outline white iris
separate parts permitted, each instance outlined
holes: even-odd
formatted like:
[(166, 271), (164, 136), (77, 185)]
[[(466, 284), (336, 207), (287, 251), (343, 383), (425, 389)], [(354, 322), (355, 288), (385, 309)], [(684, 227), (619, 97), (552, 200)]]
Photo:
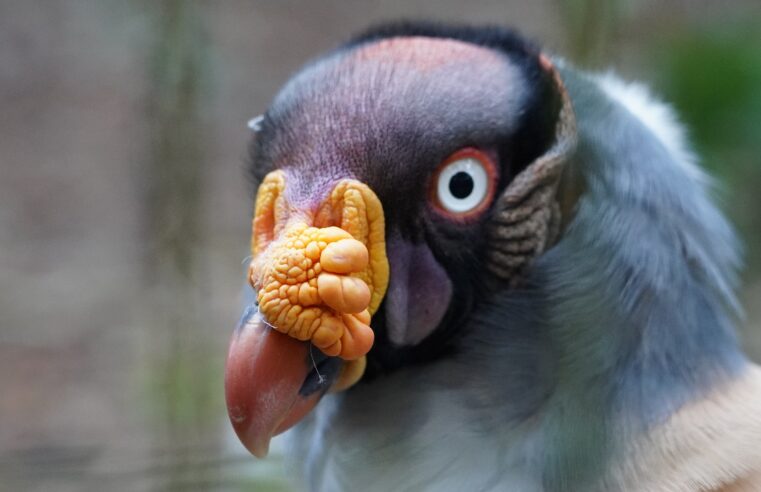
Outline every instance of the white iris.
[(474, 158), (468, 157), (451, 162), (439, 173), (437, 187), (438, 199), (440, 203), (446, 210), (456, 213), (462, 213), (470, 211), (479, 206), (487, 195), (488, 191), (488, 174), (482, 163)]

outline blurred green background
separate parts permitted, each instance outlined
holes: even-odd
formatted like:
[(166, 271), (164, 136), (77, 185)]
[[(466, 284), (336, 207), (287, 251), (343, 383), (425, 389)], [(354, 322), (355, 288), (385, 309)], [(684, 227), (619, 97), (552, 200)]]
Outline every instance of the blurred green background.
[(222, 373), (227, 341), (242, 306), (243, 260), (247, 253), (252, 191), (243, 176), (248, 119), (263, 111), (276, 90), (301, 64), (375, 21), (408, 17), (510, 25), (581, 66), (594, 70), (614, 69), (625, 78), (645, 82), (677, 108), (707, 169), (718, 178), (717, 197), (745, 240), (747, 266), (741, 295), (748, 314), (741, 330), (748, 352), (761, 361), (761, 5), (756, 1), (485, 1), (197, 1), (166, 0), (0, 1), (0, 490), (289, 490), (277, 451), (267, 462), (253, 462), (230, 432), (223, 403)]

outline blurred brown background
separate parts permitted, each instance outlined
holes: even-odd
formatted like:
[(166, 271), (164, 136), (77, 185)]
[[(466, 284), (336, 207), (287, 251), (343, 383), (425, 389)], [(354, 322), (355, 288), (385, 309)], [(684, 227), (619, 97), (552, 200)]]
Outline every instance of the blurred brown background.
[(247, 254), (252, 193), (245, 177), (246, 120), (262, 112), (279, 86), (304, 62), (373, 22), (404, 17), (499, 23), (513, 26), (547, 47), (592, 70), (613, 67), (626, 78), (644, 81), (678, 107), (708, 168), (721, 182), (720, 201), (747, 243), (747, 267), (742, 295), (749, 316), (743, 324), (744, 342), (756, 361), (761, 359), (761, 66), (761, 7), (757, 1), (530, 1), (243, 1), (195, 2), (176, 0), (0, 1), (0, 490), (287, 490), (278, 456), (256, 464), (230, 434), (223, 402), (222, 373), (227, 341), (242, 306), (243, 260)]

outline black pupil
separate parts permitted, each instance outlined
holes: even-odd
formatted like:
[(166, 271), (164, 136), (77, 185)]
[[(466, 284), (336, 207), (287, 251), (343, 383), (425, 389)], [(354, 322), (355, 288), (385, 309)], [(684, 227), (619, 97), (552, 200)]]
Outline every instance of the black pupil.
[(450, 193), (456, 198), (461, 199), (467, 198), (472, 192), (474, 187), (474, 183), (471, 175), (463, 171), (460, 171), (451, 177), (449, 184)]

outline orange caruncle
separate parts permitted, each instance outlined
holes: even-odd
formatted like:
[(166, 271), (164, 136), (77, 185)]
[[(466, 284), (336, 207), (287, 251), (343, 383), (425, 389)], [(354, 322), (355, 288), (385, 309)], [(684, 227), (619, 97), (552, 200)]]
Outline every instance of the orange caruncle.
[[(338, 183), (327, 201), (321, 206), (313, 221), (306, 213), (290, 214), (282, 195), (285, 184), (283, 173), (275, 172), (266, 177), (259, 190), (254, 221), (253, 242), (254, 257), (250, 267), (250, 282), (257, 291), (260, 312), (273, 328), (299, 340), (308, 341), (328, 355), (353, 360), (364, 356), (372, 346), (374, 335), (369, 325), (371, 316), (382, 300), (388, 280), (388, 264), (385, 255), (383, 215), (380, 203), (370, 189), (362, 183), (346, 180)], [(308, 222), (328, 226), (324, 227), (309, 226)]]
[(257, 284), (259, 308), (264, 317), (277, 329), (299, 340), (309, 340), (328, 355), (351, 359), (364, 355), (372, 346), (373, 334), (368, 325), (371, 316), (367, 310), (372, 295), (365, 281), (348, 275), (363, 271), (368, 264), (368, 252), (366, 247), (347, 232), (337, 227), (315, 228), (300, 222), (288, 226), (282, 237), (271, 244), (252, 264), (252, 275), (261, 271), (261, 278), (251, 278)]

